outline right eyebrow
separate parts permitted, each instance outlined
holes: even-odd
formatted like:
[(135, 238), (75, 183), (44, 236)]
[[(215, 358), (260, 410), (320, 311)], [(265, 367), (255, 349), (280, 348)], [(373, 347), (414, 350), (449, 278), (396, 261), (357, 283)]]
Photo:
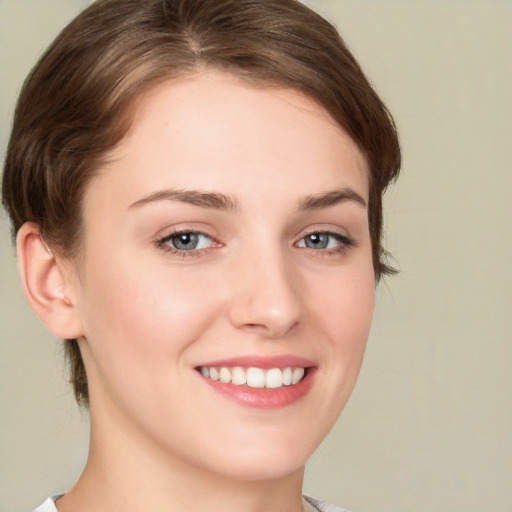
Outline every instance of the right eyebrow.
[(151, 193), (131, 204), (129, 208), (137, 207), (159, 201), (175, 201), (182, 202), (205, 208), (223, 210), (237, 210), (237, 205), (236, 200), (224, 194), (216, 192), (211, 192), (192, 189), (165, 189)]
[(366, 209), (368, 205), (361, 195), (351, 188), (342, 188), (324, 192), (322, 193), (308, 196), (300, 203), (299, 210), (303, 211), (306, 210), (311, 210), (325, 208), (347, 201), (352, 201)]

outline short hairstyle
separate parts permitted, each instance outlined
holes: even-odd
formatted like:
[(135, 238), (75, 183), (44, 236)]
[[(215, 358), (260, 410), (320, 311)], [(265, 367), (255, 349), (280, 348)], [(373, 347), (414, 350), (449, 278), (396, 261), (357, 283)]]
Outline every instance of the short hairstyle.
[[(38, 223), (43, 240), (58, 254), (69, 259), (79, 258), (82, 235), (81, 205), (84, 191), (109, 152), (123, 139), (132, 121), (135, 101), (151, 88), (165, 81), (194, 75), (202, 69), (213, 68), (235, 76), (247, 83), (262, 88), (291, 88), (301, 92), (323, 106), (356, 143), (365, 156), (370, 170), (368, 215), (376, 282), (383, 274), (395, 272), (385, 262), (386, 254), (381, 245), (383, 191), (399, 172), (401, 155), (396, 129), (392, 118), (333, 25), (297, 0), (98, 0), (73, 20), (58, 36), (26, 79), (18, 100), (4, 167), (2, 201), (11, 218), (14, 238), (24, 222)], [(66, 349), (75, 396), (80, 404), (88, 405), (87, 379), (77, 340), (67, 340)]]

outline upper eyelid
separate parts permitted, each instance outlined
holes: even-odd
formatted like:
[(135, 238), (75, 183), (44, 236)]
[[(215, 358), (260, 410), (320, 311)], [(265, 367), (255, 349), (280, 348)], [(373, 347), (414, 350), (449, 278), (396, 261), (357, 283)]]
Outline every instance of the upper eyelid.
[(207, 237), (212, 238), (212, 236), (202, 231), (188, 228), (186, 229), (177, 229), (170, 232), (166, 235), (162, 236), (162, 238), (166, 238), (182, 234), (195, 234), (207, 236)]
[(339, 240), (345, 243), (355, 244), (355, 240), (350, 236), (351, 235), (339, 233), (335, 231), (329, 231), (313, 230), (301, 236), (295, 243), (299, 242), (308, 236), (316, 234), (322, 234), (330, 236)]
[[(189, 233), (194, 234), (203, 235), (213, 239), (215, 236), (203, 230), (186, 227), (184, 228), (177, 228), (164, 235), (159, 235), (155, 238), (166, 238), (181, 234), (185, 234)], [(314, 229), (309, 229), (305, 232), (301, 233), (298, 238), (299, 240), (309, 235), (314, 234), (324, 234), (343, 237), (352, 238), (347, 234), (341, 233), (337, 231), (330, 229), (321, 229), (318, 228)]]
[(205, 236), (214, 242), (218, 243), (215, 237), (206, 233), (202, 231), (189, 229), (184, 229), (182, 230), (176, 230), (171, 232), (166, 235), (160, 236), (157, 237), (156, 242), (161, 244), (166, 242), (171, 239), (175, 236), (178, 236), (184, 234), (193, 234)]
[(192, 227), (186, 225), (182, 227), (168, 227), (160, 230), (154, 237), (156, 241), (172, 237), (173, 236), (183, 234), (190, 233), (207, 236), (213, 240), (217, 240), (217, 235), (208, 232), (209, 230), (199, 227)]
[(339, 231), (335, 229), (331, 228), (327, 228), (311, 227), (313, 228), (308, 228), (303, 232), (299, 236), (297, 240), (300, 240), (307, 236), (314, 234), (325, 234), (337, 237), (340, 237), (345, 239), (354, 240), (352, 236), (351, 236), (345, 229), (343, 233), (341, 229)]

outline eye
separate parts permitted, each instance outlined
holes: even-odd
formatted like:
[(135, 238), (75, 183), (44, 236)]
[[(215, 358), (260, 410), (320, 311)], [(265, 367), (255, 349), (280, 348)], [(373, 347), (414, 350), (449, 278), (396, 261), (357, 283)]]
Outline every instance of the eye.
[(173, 233), (163, 238), (157, 242), (158, 246), (164, 249), (173, 250), (177, 252), (187, 252), (196, 251), (209, 248), (214, 243), (210, 236), (203, 233), (195, 232), (189, 231), (191, 232), (183, 232)]
[(307, 235), (300, 240), (296, 245), (298, 247), (303, 247), (315, 250), (323, 250), (327, 252), (341, 252), (345, 250), (350, 246), (355, 245), (352, 239), (339, 233), (327, 232), (315, 232)]

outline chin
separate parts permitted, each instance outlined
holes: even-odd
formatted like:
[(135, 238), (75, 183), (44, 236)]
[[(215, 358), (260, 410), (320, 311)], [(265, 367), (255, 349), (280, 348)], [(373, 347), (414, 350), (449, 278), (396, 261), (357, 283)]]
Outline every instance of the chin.
[(296, 438), (290, 437), (286, 439), (268, 441), (255, 436), (254, 440), (237, 449), (232, 446), (224, 452), (222, 459), (222, 467), (217, 467), (217, 471), (229, 478), (250, 481), (274, 480), (284, 478), (292, 474), (303, 471), (305, 464), (316, 448), (316, 444), (313, 445), (309, 442), (305, 442), (306, 436)]
[(296, 461), (290, 461), (278, 460), (275, 456), (272, 460), (264, 461), (247, 461), (242, 464), (232, 464), (225, 474), (229, 479), (246, 481), (250, 482), (274, 480), (282, 479), (298, 472), (303, 472), (306, 460), (300, 462)]

